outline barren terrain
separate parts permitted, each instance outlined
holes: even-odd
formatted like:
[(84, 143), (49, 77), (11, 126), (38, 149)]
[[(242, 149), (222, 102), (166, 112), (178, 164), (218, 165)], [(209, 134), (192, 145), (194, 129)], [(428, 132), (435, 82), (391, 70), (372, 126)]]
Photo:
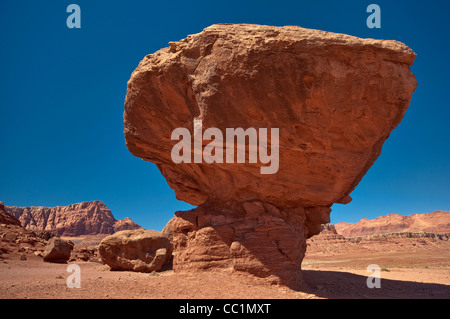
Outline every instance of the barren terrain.
[[(335, 226), (330, 224), (324, 225), (320, 234), (308, 239), (306, 256), (302, 264), (303, 285), (301, 290), (294, 290), (282, 285), (274, 284), (263, 278), (254, 279), (229, 270), (174, 272), (169, 264), (159, 272), (145, 273), (129, 271), (111, 271), (108, 265), (103, 264), (96, 248), (106, 234), (63, 238), (72, 242), (74, 246), (69, 263), (51, 263), (42, 261), (43, 240), (17, 224), (12, 218), (8, 224), (1, 224), (0, 285), (0, 299), (145, 299), (182, 299), (186, 298), (211, 299), (306, 299), (331, 298), (450, 298), (450, 242), (448, 233), (406, 232), (379, 233), (354, 237), (345, 237), (336, 232)], [(366, 271), (370, 264), (377, 264), (380, 270), (381, 288), (367, 288), (367, 278), (374, 273)], [(66, 283), (73, 273), (66, 269), (72, 263), (80, 266), (80, 288), (69, 288)], [(3, 214), (3, 223), (9, 215)], [(369, 228), (366, 221), (364, 227)]]
[[(303, 275), (306, 285), (304, 291), (295, 291), (286, 287), (273, 285), (226, 273), (208, 272), (192, 274), (179, 274), (169, 270), (151, 274), (125, 271), (110, 271), (108, 266), (93, 262), (76, 261), (81, 269), (81, 288), (67, 288), (66, 281), (70, 274), (66, 271), (68, 264), (59, 264), (45, 263), (39, 256), (29, 256), (26, 261), (14, 256), (0, 263), (0, 298), (18, 298), (22, 299), (33, 298), (91, 298), (95, 299), (120, 298), (155, 298), (162, 299), (185, 298), (221, 298), (225, 299), (244, 298), (302, 299), (331, 298), (450, 298), (450, 253), (448, 247), (432, 251), (421, 250), (413, 252), (358, 253), (340, 254), (335, 256), (314, 254), (307, 257), (303, 263)], [(381, 267), (381, 288), (369, 289), (366, 284), (367, 276), (372, 275), (365, 269), (374, 262)]]

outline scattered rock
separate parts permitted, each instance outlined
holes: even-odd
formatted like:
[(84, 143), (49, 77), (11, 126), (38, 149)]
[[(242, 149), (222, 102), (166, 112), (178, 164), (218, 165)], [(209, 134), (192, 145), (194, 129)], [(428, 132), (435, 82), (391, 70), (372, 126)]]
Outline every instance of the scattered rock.
[(2, 224), (2, 227), (6, 227), (6, 225), (12, 225), (21, 226), (21, 222), (16, 218), (10, 214), (5, 211), (5, 208), (3, 202), (0, 202), (0, 224)]
[(43, 249), (45, 241), (38, 237), (33, 233), (23, 228), (19, 220), (5, 211), (3, 203), (0, 201), (0, 252), (5, 253), (2, 257), (3, 259), (10, 258), (22, 260), (26, 253), (32, 253), (36, 250)]
[(47, 241), (53, 237), (57, 236), (54, 233), (46, 231), (40, 230), (36, 230), (32, 232), (37, 236), (37, 237)]
[(48, 242), (43, 253), (43, 260), (47, 262), (62, 263), (66, 263), (70, 258), (73, 247), (70, 243), (58, 237), (52, 237)]
[(112, 235), (105, 237), (100, 243), (98, 249), (101, 258), (104, 263), (110, 266), (112, 270), (129, 270), (141, 272), (150, 272), (160, 270), (170, 259), (173, 249), (169, 239), (160, 232), (149, 230), (137, 229), (139, 230), (128, 230), (120, 231)]

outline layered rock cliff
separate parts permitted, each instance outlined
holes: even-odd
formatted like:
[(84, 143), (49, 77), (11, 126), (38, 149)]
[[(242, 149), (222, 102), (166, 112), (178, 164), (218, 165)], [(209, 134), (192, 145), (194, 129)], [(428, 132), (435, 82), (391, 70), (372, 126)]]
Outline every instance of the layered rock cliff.
[(142, 228), (128, 218), (121, 220), (116, 220), (108, 207), (101, 201), (92, 201), (74, 204), (66, 206), (48, 207), (42, 207), (38, 206), (30, 207), (26, 207), (4, 206), (7, 212), (18, 219), (24, 228), (33, 231), (47, 231), (55, 234), (59, 236), (73, 236), (103, 234), (111, 234), (119, 230), (134, 229)]
[(419, 214), (414, 214), (406, 216), (393, 213), (385, 216), (379, 216), (372, 220), (364, 218), (356, 223), (351, 223), (341, 222), (336, 224), (335, 227), (338, 233), (345, 237), (350, 237), (370, 235), (384, 233), (407, 232), (418, 232), (441, 233), (450, 233), (450, 211), (436, 211), (431, 213)]
[[(367, 235), (361, 235), (350, 237), (345, 237), (336, 231), (335, 224), (322, 225), (322, 230), (320, 234), (307, 240), (307, 253), (316, 256), (333, 256), (337, 254), (349, 254), (361, 252), (390, 252), (394, 251), (411, 252), (420, 249), (426, 249), (430, 250), (450, 247), (450, 233), (425, 232), (419, 224), (414, 231), (383, 232)], [(430, 223), (425, 228), (430, 229)], [(440, 229), (438, 227), (433, 229)]]

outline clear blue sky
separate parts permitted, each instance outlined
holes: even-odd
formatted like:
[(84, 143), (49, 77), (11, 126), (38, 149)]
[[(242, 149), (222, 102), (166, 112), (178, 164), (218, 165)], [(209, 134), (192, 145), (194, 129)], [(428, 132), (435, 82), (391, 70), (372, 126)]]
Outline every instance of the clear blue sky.
[[(127, 82), (132, 72), (144, 56), (215, 23), (251, 23), (273, 25), (295, 25), (363, 37), (400, 40), (419, 54), (412, 69), (418, 80), (418, 87), (403, 121), (384, 145), (382, 154), (352, 194), (353, 202), (347, 205), (333, 205), (332, 223), (342, 221), (355, 222), (364, 217), (371, 218), (393, 212), (404, 214), (450, 209), (450, 180), (449, 79), (449, 21), (450, 3), (446, 1), (366, 1), (360, 0), (330, 1), (164, 1), (34, 0), (30, 1), (1, 1), (0, 9), (0, 198), (6, 205), (29, 206), (55, 206), (93, 200), (103, 200), (118, 219), (128, 216), (146, 228), (160, 230), (175, 211), (189, 209), (189, 204), (178, 201), (155, 165), (135, 157), (126, 149), (123, 133), (123, 108)], [(381, 29), (369, 29), (366, 25), (366, 8), (371, 2), (381, 6)], [(81, 7), (81, 29), (68, 29), (66, 25), (66, 7), (74, 2)]]

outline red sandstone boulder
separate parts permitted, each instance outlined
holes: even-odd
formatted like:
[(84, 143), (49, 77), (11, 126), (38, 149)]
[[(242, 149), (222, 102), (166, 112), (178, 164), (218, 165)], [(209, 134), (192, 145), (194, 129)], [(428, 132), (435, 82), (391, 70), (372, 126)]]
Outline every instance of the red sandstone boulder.
[(172, 245), (167, 237), (158, 231), (138, 229), (139, 230), (128, 230), (120, 231), (112, 235), (105, 237), (100, 243), (98, 247), (98, 251), (103, 262), (111, 267), (112, 270), (128, 270), (140, 272), (147, 272), (158, 271), (170, 260), (172, 253)]
[[(350, 193), (379, 155), (384, 142), (403, 117), (416, 86), (416, 80), (409, 68), (416, 56), (413, 51), (400, 42), (358, 38), (347, 35), (307, 29), (295, 26), (277, 27), (254, 25), (232, 25), (222, 24), (209, 27), (144, 58), (129, 79), (124, 114), (126, 144), (131, 153), (146, 160), (156, 163), (178, 198), (194, 205), (200, 205), (209, 198), (233, 201), (259, 200), (283, 207), (290, 205), (303, 207), (330, 206), (334, 203), (348, 202)], [(192, 134), (194, 119), (202, 119), (203, 129), (214, 127), (225, 132), (225, 128), (279, 128), (279, 171), (275, 174), (263, 176), (260, 172), (261, 163), (211, 163), (173, 163), (170, 152), (176, 142), (170, 139), (174, 128), (187, 128)]]
[[(212, 26), (145, 57), (133, 73), (128, 83), (124, 119), (126, 146), (134, 155), (156, 164), (179, 199), (200, 207), (189, 212), (177, 212), (170, 226), (174, 244), (174, 270), (217, 269), (245, 272), (294, 286), (301, 285), (300, 265), (306, 247), (305, 240), (321, 231), (320, 225), (328, 223), (331, 204), (351, 202), (350, 194), (380, 154), (383, 143), (402, 119), (416, 86), (416, 80), (409, 67), (415, 59), (415, 53), (401, 42), (367, 39), (292, 26), (281, 27), (241, 24), (221, 24)], [(275, 174), (261, 174), (261, 168), (267, 165), (260, 160), (250, 163), (250, 145), (246, 151), (246, 161), (242, 163), (227, 163), (225, 153), (242, 145), (226, 148), (224, 143), (211, 138), (200, 141), (200, 155), (209, 147), (212, 140), (224, 151), (215, 162), (195, 161), (196, 155), (191, 155), (191, 162), (173, 162), (172, 151), (178, 140), (172, 140), (172, 132), (178, 128), (185, 128), (192, 134), (216, 128), (223, 132), (230, 128), (279, 129), (278, 146), (279, 166)], [(273, 135), (264, 140), (268, 149), (278, 145)], [(190, 144), (195, 144), (197, 139), (191, 137)]]
[(69, 259), (73, 248), (73, 244), (58, 237), (52, 237), (48, 242), (45, 248), (42, 256), (44, 261), (48, 262), (61, 263), (66, 263)]

